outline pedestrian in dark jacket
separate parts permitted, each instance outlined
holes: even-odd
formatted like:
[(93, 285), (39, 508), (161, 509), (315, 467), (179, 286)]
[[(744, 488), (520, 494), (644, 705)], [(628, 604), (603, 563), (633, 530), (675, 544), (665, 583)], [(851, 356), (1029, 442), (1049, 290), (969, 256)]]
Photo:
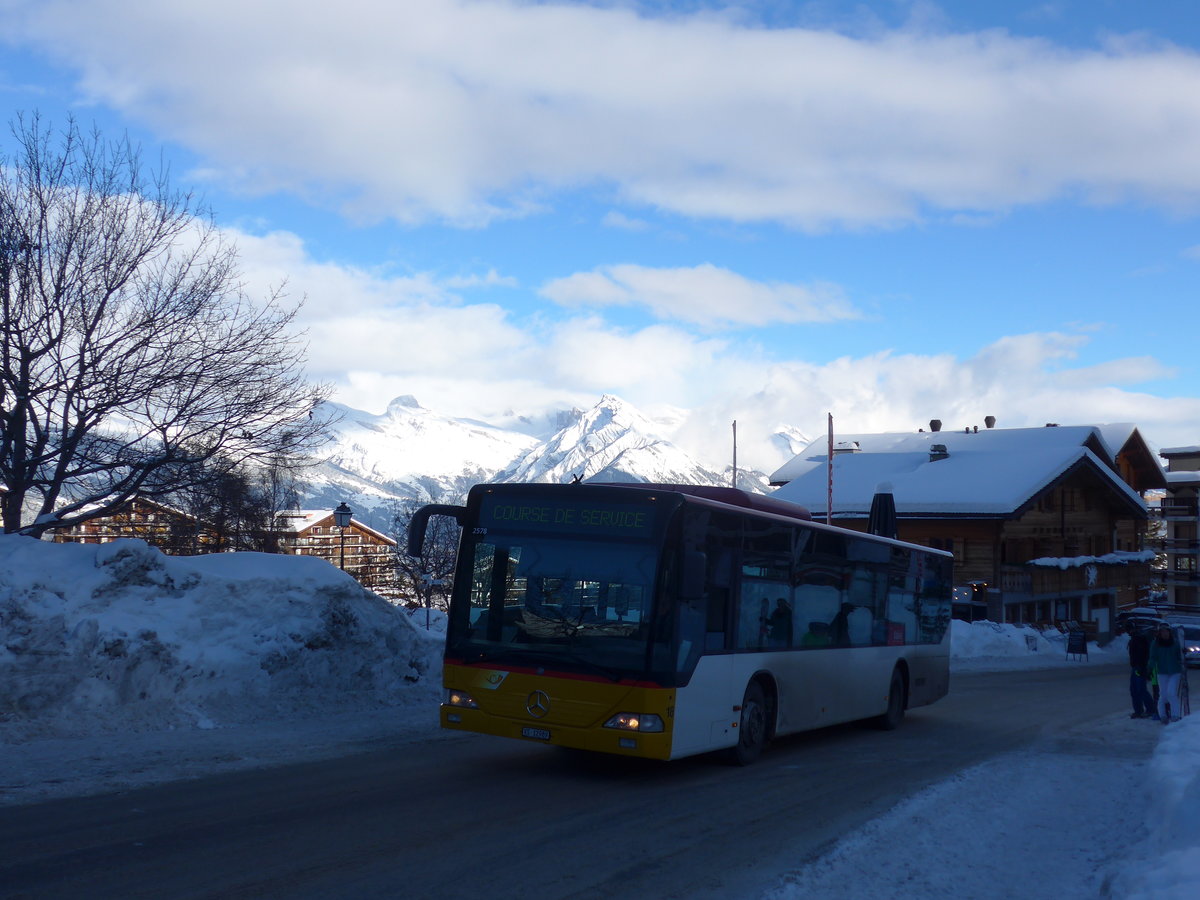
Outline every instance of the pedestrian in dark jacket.
[(1128, 650), (1130, 669), (1130, 692), (1133, 709), (1131, 717), (1137, 719), (1150, 717), (1154, 712), (1154, 701), (1148, 687), (1150, 640), (1143, 631), (1133, 630), (1129, 636)]
[(1158, 630), (1157, 636), (1151, 646), (1149, 662), (1156, 672), (1159, 686), (1158, 712), (1164, 724), (1181, 719), (1180, 686), (1183, 670), (1183, 657), (1181, 644), (1175, 639), (1174, 631), (1169, 624), (1163, 623)]

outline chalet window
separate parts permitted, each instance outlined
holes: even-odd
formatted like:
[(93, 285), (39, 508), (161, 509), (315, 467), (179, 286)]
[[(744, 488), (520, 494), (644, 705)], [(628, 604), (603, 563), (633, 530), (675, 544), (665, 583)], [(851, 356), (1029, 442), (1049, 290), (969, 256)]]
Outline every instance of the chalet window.
[(312, 532), (315, 535), (321, 534), (323, 529), (319, 526), (315, 526), (317, 527), (313, 527)]
[(955, 553), (954, 538), (931, 538), (928, 545), (933, 548)]

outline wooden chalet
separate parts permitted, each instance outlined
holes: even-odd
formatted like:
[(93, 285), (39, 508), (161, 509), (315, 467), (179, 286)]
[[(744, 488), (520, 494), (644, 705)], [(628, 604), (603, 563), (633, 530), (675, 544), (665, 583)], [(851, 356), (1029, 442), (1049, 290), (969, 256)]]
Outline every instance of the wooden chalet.
[(1167, 489), (1158, 509), (1164, 530), (1163, 540), (1166, 563), (1164, 582), (1167, 603), (1172, 609), (1193, 611), (1200, 608), (1200, 487), (1200, 446), (1184, 446), (1161, 449), (1159, 455), (1167, 461)]
[[(1077, 622), (1093, 633), (1109, 634), (1118, 608), (1133, 606), (1150, 591), (1154, 551), (1148, 546), (1145, 492), (1164, 488), (1166, 475), (1135, 426), (1125, 425), (998, 429), (986, 426), (944, 432), (935, 420), (927, 432), (836, 435), (832, 471), (832, 523), (864, 531), (876, 490), (891, 491), (896, 509), (899, 539), (954, 552), (957, 618), (1046, 625)], [(826, 518), (830, 476), (827, 438), (810, 445), (771, 477), (779, 498), (806, 505), (818, 522)]]
[[(343, 569), (365, 587), (389, 599), (397, 599), (395, 552), (397, 541), (353, 519), (343, 533), (336, 525), (333, 510), (303, 510), (279, 513), (276, 518), (276, 533), (280, 552), (320, 557)], [(53, 540), (58, 543), (103, 543), (120, 538), (139, 538), (170, 555), (197, 555), (220, 551), (220, 543), (214, 530), (192, 516), (151, 500), (138, 498), (130, 501), (113, 514), (93, 518), (74, 526), (54, 531)]]
[(398, 543), (386, 535), (352, 519), (344, 530), (337, 527), (333, 510), (297, 510), (279, 513), (276, 519), (283, 552), (320, 557), (343, 569), (365, 587), (388, 599), (397, 599), (398, 595), (395, 551)]
[(196, 555), (215, 551), (217, 540), (215, 532), (191, 515), (158, 502), (142, 498), (134, 498), (124, 504), (114, 513), (89, 519), (71, 527), (55, 530), (52, 539), (55, 543), (104, 543), (120, 538), (140, 538), (169, 555)]

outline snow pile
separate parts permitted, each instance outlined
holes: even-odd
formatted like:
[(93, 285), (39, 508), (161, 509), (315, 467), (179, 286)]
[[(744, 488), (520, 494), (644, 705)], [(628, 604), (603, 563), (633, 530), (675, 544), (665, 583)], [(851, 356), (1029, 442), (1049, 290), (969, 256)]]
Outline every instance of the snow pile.
[[(1144, 809), (1145, 764), (1133, 765), (1120, 755), (1065, 756), (1032, 749), (1005, 754), (959, 772), (897, 804), (889, 811), (840, 839), (819, 857), (785, 876), (777, 888), (765, 894), (766, 900), (860, 900), (864, 898), (920, 898), (924, 900), (1009, 900), (1013, 898), (1126, 898), (1105, 888), (1128, 863), (1122, 858), (1131, 821), (1135, 832)], [(1099, 734), (1111, 736), (1111, 725), (1073, 735), (1089, 744)], [(1167, 892), (1155, 895), (1161, 899), (1186, 896)]]
[(14, 536), (0, 536), (0, 738), (9, 740), (188, 727), (205, 729), (314, 710), (368, 708), (401, 703), (406, 688), (426, 677), (440, 679), (440, 643), (400, 611), (321, 559), (248, 553), (169, 558), (140, 540), (124, 539), (101, 545), (56, 545)]
[(957, 671), (1003, 670), (1039, 666), (1076, 665), (1086, 663), (1106, 664), (1126, 660), (1127, 638), (1121, 637), (1102, 647), (1091, 641), (1086, 644), (1086, 654), (1067, 656), (1067, 635), (1054, 631), (1040, 631), (1030, 626), (1004, 625), (987, 621), (968, 622), (952, 619), (951, 649), (952, 668)]
[(1181, 900), (1194, 898), (1200, 881), (1200, 817), (1196, 814), (1200, 805), (1200, 716), (1191, 715), (1166, 727), (1151, 762), (1148, 787), (1149, 809), (1144, 823), (1150, 833), (1135, 849), (1128, 865), (1114, 881), (1112, 896), (1135, 900)]
[(988, 621), (969, 622), (952, 619), (951, 652), (954, 659), (963, 659), (997, 657), (1020, 657), (1032, 652), (1047, 654), (1062, 652), (1065, 646), (1062, 635), (1052, 633), (1048, 635), (1029, 626), (1002, 625)]

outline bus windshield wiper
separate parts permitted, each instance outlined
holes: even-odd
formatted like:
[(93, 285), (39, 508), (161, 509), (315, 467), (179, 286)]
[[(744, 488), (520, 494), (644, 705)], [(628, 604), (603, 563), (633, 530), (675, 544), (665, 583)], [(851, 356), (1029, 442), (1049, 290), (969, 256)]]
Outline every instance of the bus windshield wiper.
[(568, 645), (564, 657), (609, 679), (615, 683), (620, 681), (622, 677), (620, 673), (608, 667), (587, 658), (579, 654), (572, 646)]
[(491, 661), (508, 655), (505, 649), (501, 648), (496, 648), (474, 647), (463, 653), (465, 663), (474, 663)]

